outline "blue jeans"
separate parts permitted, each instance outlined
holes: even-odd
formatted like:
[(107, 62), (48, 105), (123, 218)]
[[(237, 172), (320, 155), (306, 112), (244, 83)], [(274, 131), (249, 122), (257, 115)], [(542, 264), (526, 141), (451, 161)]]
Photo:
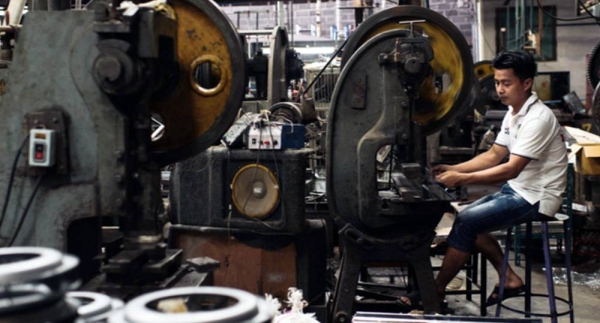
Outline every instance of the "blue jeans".
[(523, 198), (517, 193), (506, 183), (499, 192), (485, 196), (469, 205), (469, 206), (457, 214), (455, 222), (447, 240), (449, 245), (463, 252), (471, 252), (478, 234), (493, 232), (494, 231), (508, 228), (518, 224), (530, 221), (538, 221), (544, 219), (545, 215), (538, 212), (539, 206), (539, 202), (532, 205)]

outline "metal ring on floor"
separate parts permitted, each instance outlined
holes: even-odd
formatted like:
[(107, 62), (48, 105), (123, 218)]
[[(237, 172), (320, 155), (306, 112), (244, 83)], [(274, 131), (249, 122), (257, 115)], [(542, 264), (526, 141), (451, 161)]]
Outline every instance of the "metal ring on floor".
[(85, 319), (94, 318), (93, 321), (97, 321), (102, 317), (106, 318), (113, 310), (121, 308), (125, 305), (121, 300), (115, 299), (103, 294), (93, 292), (77, 291), (67, 292), (66, 297), (75, 299), (81, 302), (89, 301), (89, 303), (85, 303), (77, 308), (77, 312), (80, 318)]
[[(248, 292), (231, 288), (219, 287), (187, 287), (158, 291), (142, 295), (132, 300), (127, 304), (122, 312), (110, 317), (108, 322), (113, 323), (210, 323), (267, 322), (271, 319), (266, 302), (258, 297)], [(191, 296), (220, 297), (232, 299), (236, 302), (228, 307), (200, 312), (176, 313), (164, 313), (153, 309), (148, 305), (165, 299), (182, 298)]]
[[(500, 304), (503, 308), (513, 312), (525, 315), (529, 315), (541, 317), (551, 317), (554, 315), (544, 313), (532, 312), (528, 312), (514, 308), (504, 304), (501, 302)], [(568, 306), (567, 310), (563, 312), (557, 312), (556, 317), (563, 316), (569, 314), (573, 311), (573, 305), (567, 300), (561, 297), (555, 296), (554, 299), (562, 302)], [(529, 297), (539, 297), (548, 299), (549, 295), (545, 294), (535, 293), (531, 293)], [(504, 301), (515, 298), (519, 298), (526, 297), (526, 295), (518, 295), (505, 299)]]
[(46, 303), (50, 300), (56, 298), (54, 294), (46, 285), (40, 284), (18, 284), (20, 285), (8, 286), (3, 286), (0, 290), (0, 317), (1, 317), (7, 314), (26, 311)]
[(37, 247), (12, 247), (8, 248), (0, 248), (0, 283), (5, 285), (36, 280), (41, 276), (45, 275), (47, 271), (59, 267), (62, 263), (63, 255), (58, 251), (53, 249)]

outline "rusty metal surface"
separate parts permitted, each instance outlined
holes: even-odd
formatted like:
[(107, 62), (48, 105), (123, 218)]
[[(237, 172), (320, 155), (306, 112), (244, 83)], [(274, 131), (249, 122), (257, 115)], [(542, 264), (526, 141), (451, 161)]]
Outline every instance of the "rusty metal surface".
[[(423, 127), (423, 135), (429, 135), (440, 129), (467, 107), (468, 100), (473, 80), (473, 66), (470, 49), (465, 39), (455, 25), (440, 14), (421, 7), (411, 6), (398, 6), (382, 11), (370, 17), (355, 30), (346, 45), (341, 61), (344, 67), (357, 49), (369, 39), (383, 32), (390, 30), (402, 30), (408, 26), (401, 21), (424, 20), (426, 22), (414, 24), (415, 29), (426, 35), (435, 55), (432, 65), (435, 75), (444, 75), (452, 82), (445, 82), (444, 90), (440, 91), (435, 90), (433, 77), (421, 84), (419, 91), (420, 97), (415, 105), (419, 108), (412, 119)], [(408, 33), (405, 29), (404, 33)]]
[(208, 257), (216, 260), (220, 263), (220, 267), (214, 271), (214, 281), (215, 285), (242, 289), (257, 294), (269, 293), (281, 299), (286, 299), (288, 286), (297, 286), (296, 275), (296, 252), (294, 244), (290, 243), (285, 247), (271, 251), (249, 246), (240, 241), (226, 232), (211, 231), (199, 232), (191, 230), (186, 230), (182, 227), (174, 227), (171, 232), (177, 231), (172, 235), (174, 246), (184, 250), (183, 258)]
[[(420, 228), (432, 228), (428, 219), (434, 221), (430, 215), (441, 212), (449, 197), (439, 193), (435, 186), (430, 183), (422, 183), (419, 179), (413, 180), (418, 187), (419, 194), (411, 196), (382, 197), (377, 187), (376, 155), (378, 150), (386, 145), (398, 145), (399, 157), (404, 163), (415, 162), (422, 167), (426, 164), (423, 159), (422, 134), (410, 119), (413, 104), (399, 81), (394, 67), (380, 67), (378, 60), (380, 53), (388, 53), (395, 47), (396, 39), (402, 35), (402, 31), (392, 30), (376, 36), (363, 45), (347, 64), (341, 74), (334, 93), (328, 120), (327, 155), (327, 178), (329, 205), (333, 215), (343, 223), (350, 223), (358, 229), (382, 237), (386, 235), (391, 238), (400, 236), (402, 232), (414, 232)], [(369, 75), (366, 93), (367, 102), (364, 109), (353, 109), (350, 93), (354, 87), (353, 79), (362, 74)], [(428, 192), (422, 192), (421, 184), (428, 188)]]
[[(6, 83), (5, 92), (0, 98), (0, 110), (5, 120), (0, 126), (0, 133), (4, 139), (0, 145), (1, 178), (8, 178), (12, 161), (25, 135), (24, 129), (25, 115), (32, 112), (52, 110), (61, 112), (68, 116), (68, 137), (69, 175), (45, 177), (16, 242), (17, 245), (33, 245), (53, 247), (62, 250), (67, 250), (67, 228), (76, 219), (95, 217), (101, 213), (110, 214), (114, 209), (114, 201), (122, 194), (114, 182), (114, 174), (124, 170), (117, 162), (114, 153), (123, 143), (119, 141), (117, 134), (123, 120), (112, 105), (107, 105), (107, 98), (97, 88), (96, 84), (86, 74), (97, 51), (94, 45), (96, 37), (90, 29), (94, 16), (93, 12), (34, 12), (28, 13), (28, 23), (24, 24), (15, 51), (14, 59), (9, 69), (3, 71), (3, 79)], [(16, 227), (8, 224), (18, 222), (27, 199), (32, 192), (33, 178), (24, 177), (24, 163), (22, 159), (19, 164), (5, 222), (1, 229), (1, 237), (11, 237)], [(4, 195), (8, 189), (6, 180), (0, 183), (0, 194)], [(96, 134), (96, 128), (106, 129), (102, 136)], [(90, 245), (95, 244), (90, 234)], [(56, 21), (61, 21), (60, 25), (56, 26)]]
[[(169, 3), (175, 12), (178, 25), (177, 33), (178, 39), (176, 51), (180, 69), (177, 87), (168, 97), (152, 104), (152, 110), (161, 116), (166, 127), (164, 135), (154, 143), (153, 152), (155, 160), (162, 164), (173, 163), (198, 153), (218, 141), (233, 122), (243, 98), (245, 86), (245, 61), (240, 41), (234, 27), (228, 19), (211, 0), (176, 0)], [(210, 62), (212, 71), (220, 82), (213, 88), (199, 89), (194, 79), (194, 68), (205, 62)]]

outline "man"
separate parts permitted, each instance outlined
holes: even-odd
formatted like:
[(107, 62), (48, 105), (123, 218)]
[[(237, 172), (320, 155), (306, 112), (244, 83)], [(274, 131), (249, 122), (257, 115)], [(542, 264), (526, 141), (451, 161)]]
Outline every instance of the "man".
[[(470, 205), (458, 214), (447, 241), (449, 246), (436, 281), (438, 295), (443, 299), (447, 285), (465, 264), (474, 248), (484, 254), (500, 275), (502, 267), (503, 253), (497, 241), (489, 232), (510, 227), (523, 222), (539, 220), (547, 216), (553, 217), (562, 202), (561, 195), (566, 186), (567, 159), (564, 138), (559, 124), (551, 110), (540, 101), (532, 90), (533, 79), (538, 69), (533, 57), (526, 52), (502, 52), (493, 61), (496, 89), (501, 100), (509, 108), (495, 142), (491, 149), (466, 162), (452, 166), (440, 165), (432, 169), (436, 181), (448, 187), (506, 182), (499, 192), (483, 197)], [(514, 296), (524, 291), (522, 279), (508, 266), (504, 297)], [(488, 306), (498, 303), (497, 287), (486, 302)], [(409, 304), (417, 299), (406, 297), (402, 301)], [(508, 162), (500, 163), (508, 156)]]

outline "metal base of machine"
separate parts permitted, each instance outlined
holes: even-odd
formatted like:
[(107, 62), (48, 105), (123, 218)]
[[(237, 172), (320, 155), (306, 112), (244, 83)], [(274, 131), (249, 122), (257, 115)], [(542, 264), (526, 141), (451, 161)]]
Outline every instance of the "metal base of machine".
[(429, 258), (431, 242), (434, 236), (416, 246), (411, 242), (411, 248), (407, 250), (407, 242), (413, 238), (406, 236), (408, 241), (387, 241), (375, 239), (364, 234), (348, 224), (339, 231), (340, 244), (343, 249), (338, 282), (335, 290), (333, 303), (331, 305), (331, 322), (343, 323), (349, 322), (353, 314), (355, 294), (357, 288), (359, 275), (364, 264), (372, 262), (407, 260), (415, 269), (415, 278), (422, 296), (423, 306), (426, 313), (440, 312), (440, 307), (435, 290), (435, 285), (431, 263)]

